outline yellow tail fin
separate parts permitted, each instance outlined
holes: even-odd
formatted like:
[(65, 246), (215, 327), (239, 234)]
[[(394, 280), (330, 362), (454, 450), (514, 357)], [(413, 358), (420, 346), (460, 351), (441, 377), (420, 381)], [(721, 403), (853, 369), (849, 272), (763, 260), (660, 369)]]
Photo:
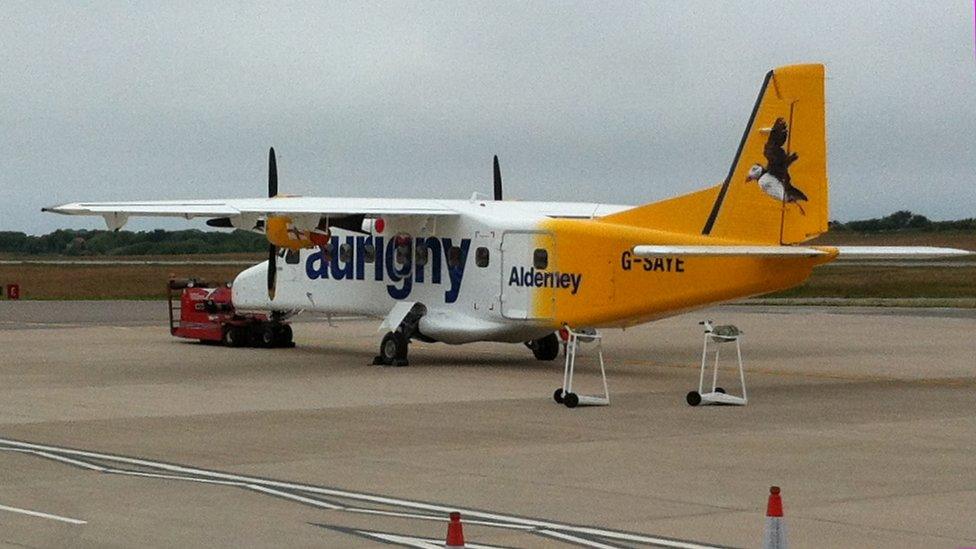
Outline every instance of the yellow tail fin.
[(824, 66), (819, 64), (782, 66), (767, 73), (752, 113), (727, 177), (721, 185), (607, 216), (602, 221), (748, 242), (789, 244), (806, 241), (826, 231), (828, 224), (828, 192), (824, 96)]

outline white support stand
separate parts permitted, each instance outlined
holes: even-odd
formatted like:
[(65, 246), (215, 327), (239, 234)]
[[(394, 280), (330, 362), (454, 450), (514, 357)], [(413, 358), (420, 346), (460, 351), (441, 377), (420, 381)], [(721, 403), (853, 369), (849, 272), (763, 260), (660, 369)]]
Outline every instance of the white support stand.
[[(563, 404), (570, 409), (579, 406), (606, 406), (610, 404), (610, 400), (605, 370), (605, 366), (602, 349), (602, 336), (595, 331), (591, 333), (583, 332), (575, 332), (565, 325), (564, 329), (568, 335), (566, 343), (564, 371), (562, 387), (555, 390), (553, 397), (556, 402)], [(595, 343), (603, 386), (603, 395), (582, 395), (573, 392), (573, 380), (578, 349), (581, 343)]]
[[(694, 406), (701, 404), (712, 404), (743, 405), (747, 404), (747, 396), (741, 352), (739, 341), (742, 333), (734, 326), (713, 326), (711, 321), (700, 322), (705, 328), (698, 391), (692, 391), (687, 394), (686, 400), (689, 405)], [(743, 395), (737, 396), (727, 394), (724, 388), (718, 386), (718, 375), (720, 351), (722, 344), (735, 343), (739, 376)], [(711, 389), (708, 393), (704, 391), (706, 366), (710, 341), (714, 349), (714, 356)]]

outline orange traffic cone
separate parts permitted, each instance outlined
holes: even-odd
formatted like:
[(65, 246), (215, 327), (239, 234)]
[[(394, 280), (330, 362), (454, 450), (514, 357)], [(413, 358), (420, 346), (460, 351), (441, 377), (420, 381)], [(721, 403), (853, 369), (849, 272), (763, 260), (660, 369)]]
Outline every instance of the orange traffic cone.
[(446, 548), (464, 548), (465, 544), (461, 520), (461, 516), (459, 512), (450, 512), (450, 518), (445, 545)]
[(767, 507), (767, 515), (762, 548), (765, 549), (787, 549), (786, 527), (783, 517), (783, 507), (779, 486), (771, 486)]

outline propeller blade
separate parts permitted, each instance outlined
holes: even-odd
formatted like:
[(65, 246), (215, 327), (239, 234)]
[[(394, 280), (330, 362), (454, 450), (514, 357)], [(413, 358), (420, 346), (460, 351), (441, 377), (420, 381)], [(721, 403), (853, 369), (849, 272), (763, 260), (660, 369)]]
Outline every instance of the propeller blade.
[(494, 181), (494, 200), (498, 201), (502, 201), (502, 182), (498, 158), (496, 154), (493, 161)]
[(267, 287), (269, 299), (273, 300), (275, 296), (276, 282), (276, 270), (277, 248), (274, 244), (269, 244), (268, 266), (267, 273)]
[(275, 153), (273, 147), (271, 147), (269, 153), (269, 163), (268, 186), (268, 197), (275, 197), (278, 193), (278, 179)]

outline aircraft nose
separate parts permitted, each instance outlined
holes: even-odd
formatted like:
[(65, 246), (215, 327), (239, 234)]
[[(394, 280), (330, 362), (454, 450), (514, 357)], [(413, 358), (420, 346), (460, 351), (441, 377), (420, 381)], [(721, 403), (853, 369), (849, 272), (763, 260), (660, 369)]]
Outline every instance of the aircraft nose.
[(236, 308), (253, 308), (258, 309), (267, 308), (269, 304), (265, 282), (267, 273), (268, 263), (265, 261), (242, 271), (234, 280), (232, 288), (232, 302)]

